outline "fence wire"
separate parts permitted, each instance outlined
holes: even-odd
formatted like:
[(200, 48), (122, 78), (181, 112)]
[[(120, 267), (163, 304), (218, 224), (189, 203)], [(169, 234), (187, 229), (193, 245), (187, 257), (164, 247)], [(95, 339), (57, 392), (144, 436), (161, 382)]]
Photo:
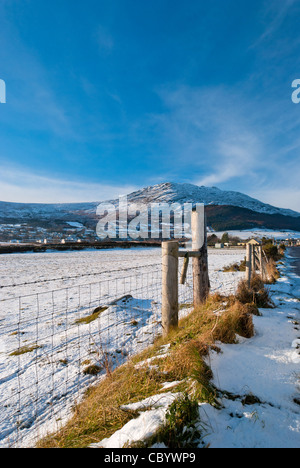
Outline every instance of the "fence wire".
[[(58, 430), (70, 414), (71, 407), (82, 398), (85, 389), (96, 382), (110, 370), (121, 364), (130, 356), (148, 347), (161, 332), (161, 264), (153, 264), (142, 267), (113, 271), (103, 279), (94, 282), (0, 300), (0, 350), (2, 354), (0, 388), (0, 447), (13, 447), (32, 446), (50, 431)], [(191, 303), (192, 284), (188, 283), (180, 289), (180, 303)]]

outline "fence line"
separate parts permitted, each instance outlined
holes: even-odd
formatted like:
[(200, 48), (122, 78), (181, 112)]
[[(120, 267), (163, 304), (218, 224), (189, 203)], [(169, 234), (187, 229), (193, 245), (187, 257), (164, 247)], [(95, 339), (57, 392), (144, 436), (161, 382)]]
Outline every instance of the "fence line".
[[(0, 447), (23, 447), (34, 446), (37, 440), (50, 432), (57, 430), (70, 416), (71, 409), (75, 402), (80, 400), (88, 387), (97, 383), (105, 374), (108, 366), (112, 369), (121, 364), (129, 357), (149, 346), (162, 331), (161, 315), (162, 293), (162, 273), (161, 262), (142, 266), (101, 272), (97, 281), (5, 298), (0, 300), (0, 440)], [(185, 284), (178, 287), (179, 316), (185, 315), (192, 309), (193, 299), (193, 273), (190, 267), (187, 272)], [(211, 277), (212, 281), (211, 292), (221, 291), (225, 280), (230, 286), (227, 290), (234, 289), (240, 278), (236, 275), (214, 271)], [(179, 273), (181, 269), (184, 258), (179, 258)], [(87, 278), (93, 275), (83, 275)]]
[[(69, 415), (71, 406), (81, 398), (85, 389), (105, 374), (108, 364), (112, 369), (124, 362), (128, 357), (152, 344), (156, 336), (161, 333), (161, 264), (152, 264), (150, 270), (144, 271), (149, 265), (133, 268), (131, 274), (125, 274), (129, 269), (118, 270), (119, 275), (108, 279), (103, 279), (90, 283), (31, 294), (1, 300), (0, 319), (2, 323), (0, 334), (0, 351), (5, 347), (4, 359), (0, 363), (6, 369), (1, 373), (0, 416), (0, 447), (14, 447), (31, 446), (50, 429), (56, 430)], [(191, 302), (190, 287), (181, 288), (181, 304)]]
[(269, 262), (264, 250), (262, 244), (257, 241), (250, 241), (246, 247), (246, 273), (245, 278), (249, 286), (250, 285), (252, 276), (256, 274), (257, 270), (258, 270), (263, 280), (267, 279), (267, 265)]
[[(64, 277), (41, 280), (37, 280), (28, 282), (19, 283), (4, 285), (0, 285), (0, 289), (5, 289), (13, 287), (17, 287), (26, 286), (37, 284), (41, 284), (59, 281), (64, 281), (77, 279), (85, 277), (95, 276), (99, 276), (107, 273), (111, 274), (112, 273), (123, 273), (137, 269), (141, 269), (141, 266), (137, 266), (135, 267), (133, 266), (131, 267), (113, 270), (107, 270), (90, 273), (86, 273), (68, 277), (64, 276)], [(157, 263), (153, 264), (145, 265), (148, 267), (156, 267)]]

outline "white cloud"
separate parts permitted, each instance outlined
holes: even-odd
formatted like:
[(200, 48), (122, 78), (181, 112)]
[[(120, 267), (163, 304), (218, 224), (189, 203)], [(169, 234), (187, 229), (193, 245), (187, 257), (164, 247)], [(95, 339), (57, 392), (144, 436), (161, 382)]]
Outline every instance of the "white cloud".
[(172, 150), (177, 163), (179, 161), (187, 166), (190, 164), (193, 169), (191, 173), (192, 182), (202, 185), (213, 185), (245, 177), (256, 177), (255, 173), (264, 166), (264, 142), (253, 116), (257, 115), (253, 111), (252, 106), (238, 90), (223, 87), (199, 88), (186, 87), (178, 88), (172, 92), (163, 90), (160, 94), (164, 103), (169, 109), (169, 113), (157, 117), (157, 123), (172, 146)]
[(238, 138), (222, 142), (219, 143), (219, 148), (217, 162), (212, 169), (211, 174), (197, 181), (198, 185), (215, 185), (229, 181), (235, 178), (240, 178), (247, 175), (250, 176), (255, 171), (255, 167), (257, 167), (257, 160), (258, 150), (254, 137), (243, 135), (242, 137), (240, 134)]
[(139, 188), (128, 185), (118, 185), (82, 182), (59, 179), (22, 171), (23, 170), (10, 168), (8, 169), (2, 169), (0, 175), (0, 185), (1, 189), (0, 196), (1, 201), (32, 203), (52, 203), (95, 202), (118, 198), (121, 195), (127, 194)]
[(112, 36), (107, 29), (106, 30), (103, 26), (99, 26), (96, 35), (97, 42), (99, 47), (100, 51), (108, 53), (112, 51), (114, 47), (114, 40)]
[[(227, 190), (238, 190), (264, 202), (279, 207), (293, 209), (300, 212), (298, 181), (300, 164), (297, 152), (299, 140), (292, 135), (286, 136), (286, 130), (295, 116), (288, 113), (282, 114), (278, 105), (271, 107), (262, 101), (248, 99), (247, 94), (244, 90), (222, 87), (212, 87), (194, 88), (185, 86), (171, 90), (161, 90), (160, 95), (168, 111), (160, 116), (156, 116), (156, 123), (171, 147), (176, 165), (181, 164), (184, 170), (191, 166), (189, 181), (198, 185), (212, 186), (216, 185)], [(274, 136), (284, 134), (285, 138), (279, 146)], [(268, 124), (272, 117), (272, 126)], [(175, 167), (170, 163), (170, 168)]]
[(294, 210), (300, 213), (300, 189), (296, 188), (279, 187), (278, 189), (268, 189), (255, 190), (255, 192), (249, 194), (250, 196), (254, 196), (264, 202), (272, 205), (277, 207), (286, 209), (286, 208)]
[(266, 24), (265, 30), (255, 42), (251, 47), (256, 47), (262, 45), (260, 44), (266, 40), (271, 39), (281, 26), (286, 17), (290, 11), (291, 8), (296, 4), (298, 0), (279, 0), (271, 2), (267, 1), (263, 6), (261, 14), (264, 17)]

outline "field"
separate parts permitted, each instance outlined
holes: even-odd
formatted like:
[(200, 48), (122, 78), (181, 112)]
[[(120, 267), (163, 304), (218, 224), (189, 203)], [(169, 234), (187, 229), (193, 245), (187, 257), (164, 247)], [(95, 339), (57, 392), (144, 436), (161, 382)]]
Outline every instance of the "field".
[[(126, 250), (87, 251), (58, 253), (2, 255), (0, 259), (0, 331), (0, 446), (29, 446), (47, 431), (55, 429), (69, 417), (72, 405), (81, 398), (86, 388), (99, 380), (109, 366), (114, 367), (123, 363), (126, 358), (148, 346), (161, 331), (160, 312), (161, 279), (160, 248), (137, 249)], [(212, 290), (227, 294), (234, 291), (244, 273), (234, 272), (223, 273), (223, 267), (244, 260), (244, 250), (209, 250), (209, 270)], [(180, 315), (188, 313), (192, 299), (191, 278), (189, 274), (186, 286), (180, 286)]]

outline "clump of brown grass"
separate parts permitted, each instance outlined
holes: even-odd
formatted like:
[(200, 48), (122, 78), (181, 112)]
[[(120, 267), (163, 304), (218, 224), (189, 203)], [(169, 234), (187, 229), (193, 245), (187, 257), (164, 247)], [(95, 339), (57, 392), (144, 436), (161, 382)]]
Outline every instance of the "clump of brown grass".
[(252, 317), (253, 311), (253, 307), (249, 304), (243, 304), (239, 301), (235, 301), (231, 307), (221, 316), (219, 321), (213, 333), (213, 337), (214, 341), (220, 341), (223, 343), (236, 343), (236, 334), (245, 338), (251, 338), (254, 334), (254, 329)]
[(269, 284), (273, 284), (280, 278), (280, 274), (276, 263), (273, 259), (270, 259), (265, 268), (266, 268), (267, 279), (266, 283)]
[(245, 304), (253, 304), (260, 308), (273, 308), (274, 304), (271, 298), (269, 290), (266, 288), (264, 283), (262, 279), (259, 275), (253, 275), (249, 286), (247, 281), (244, 280), (240, 282), (237, 289), (236, 298), (240, 303)]
[(99, 366), (95, 364), (92, 364), (88, 366), (83, 370), (84, 375), (97, 375), (101, 372), (102, 368)]
[(9, 356), (17, 356), (22, 355), (28, 353), (30, 353), (38, 349), (42, 348), (42, 346), (36, 345), (29, 346), (29, 345), (27, 346), (23, 346), (21, 347), (9, 354)]
[(239, 263), (234, 263), (228, 266), (225, 266), (223, 269), (224, 272), (241, 272), (246, 271), (246, 259), (245, 259)]
[(75, 321), (75, 324), (88, 324), (98, 319), (99, 315), (106, 310), (107, 310), (108, 307), (104, 306), (106, 307), (99, 307), (94, 310), (92, 314), (86, 317), (83, 317)]

